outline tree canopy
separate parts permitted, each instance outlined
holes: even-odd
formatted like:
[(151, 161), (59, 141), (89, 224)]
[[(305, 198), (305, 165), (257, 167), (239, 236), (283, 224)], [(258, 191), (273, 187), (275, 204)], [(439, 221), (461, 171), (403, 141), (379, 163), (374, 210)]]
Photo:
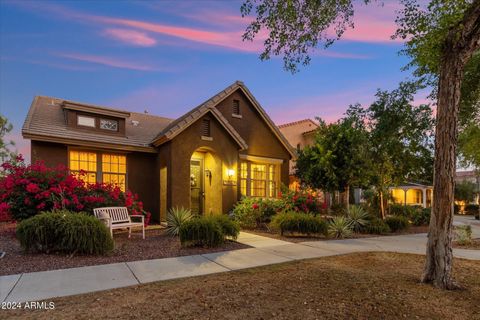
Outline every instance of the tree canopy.
[(299, 151), (299, 155), (296, 165), (296, 173), (302, 182), (313, 188), (318, 188), (327, 191), (348, 191), (351, 186), (365, 186), (368, 182), (369, 159), (366, 153), (368, 149), (367, 134), (363, 127), (358, 127), (352, 119), (345, 118), (328, 125), (319, 118), (320, 125), (317, 131), (313, 145), (307, 146), (303, 149)]
[(13, 141), (5, 141), (5, 135), (9, 133), (13, 129), (13, 125), (8, 121), (8, 119), (1, 115), (0, 116), (0, 164), (15, 156), (15, 152), (10, 150), (10, 146), (11, 147), (15, 145)]

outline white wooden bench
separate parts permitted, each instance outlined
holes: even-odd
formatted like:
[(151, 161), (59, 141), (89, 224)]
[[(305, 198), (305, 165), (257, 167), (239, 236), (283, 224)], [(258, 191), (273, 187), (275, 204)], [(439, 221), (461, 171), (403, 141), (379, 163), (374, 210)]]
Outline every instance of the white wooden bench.
[[(113, 238), (113, 229), (118, 229), (127, 228), (129, 231), (129, 239), (131, 236), (131, 227), (142, 227), (142, 235), (144, 240), (145, 238), (144, 215), (129, 215), (128, 211), (126, 207), (104, 207), (102, 208), (94, 208), (94, 214), (97, 218), (102, 220), (106, 220), (112, 236)], [(137, 218), (141, 218), (141, 222), (132, 222), (131, 217)]]

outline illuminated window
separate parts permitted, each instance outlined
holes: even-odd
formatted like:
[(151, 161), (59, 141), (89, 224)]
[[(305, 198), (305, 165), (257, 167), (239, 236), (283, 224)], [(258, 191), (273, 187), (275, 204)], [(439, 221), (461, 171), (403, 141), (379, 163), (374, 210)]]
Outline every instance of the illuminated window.
[[(122, 192), (126, 190), (126, 156), (124, 155), (112, 154), (83, 151), (71, 150), (69, 153), (69, 168), (71, 172), (85, 182), (92, 184), (98, 182), (113, 184), (121, 188)], [(84, 171), (85, 175), (80, 175), (80, 171)]]
[[(69, 167), (72, 173), (78, 177), (85, 182), (90, 183), (95, 183), (97, 180), (97, 157), (96, 153), (83, 151), (70, 151)], [(84, 171), (85, 175), (80, 175), (80, 171)]]
[(241, 162), (240, 173), (240, 187), (242, 197), (247, 195), (247, 188), (248, 170), (248, 163), (246, 162)]
[(265, 190), (266, 184), (266, 165), (262, 164), (253, 164), (253, 163), (250, 165), (251, 169), (251, 196), (258, 197), (265, 197), (266, 195), (266, 188)]
[(268, 196), (271, 197), (276, 197), (277, 193), (276, 173), (276, 166), (274, 165), (269, 165), (268, 168), (268, 176), (267, 180), (268, 188)]
[(278, 166), (273, 164), (263, 164), (244, 161), (240, 165), (240, 191), (242, 196), (263, 197), (273, 198), (277, 196), (278, 192), (279, 181)]
[(125, 191), (126, 185), (126, 155), (108, 154), (102, 154), (102, 174), (103, 182), (113, 184), (121, 188), (122, 191)]

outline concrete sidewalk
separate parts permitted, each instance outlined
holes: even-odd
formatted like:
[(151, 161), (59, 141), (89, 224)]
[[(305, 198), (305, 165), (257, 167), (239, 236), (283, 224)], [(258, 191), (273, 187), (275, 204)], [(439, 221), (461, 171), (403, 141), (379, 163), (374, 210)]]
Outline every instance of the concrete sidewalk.
[[(280, 263), (291, 261), (359, 252), (374, 251), (387, 251), (404, 253), (425, 254), (426, 234), (420, 234), (353, 239), (293, 243), (241, 232), (238, 241), (253, 247), (252, 248), (199, 255), (119, 263), (12, 275), (0, 277), (0, 301), (13, 301), (20, 302), (42, 300), (58, 297), (111, 289), (158, 281), (210, 274)], [(454, 257), (475, 260), (480, 260), (480, 250), (453, 249)]]

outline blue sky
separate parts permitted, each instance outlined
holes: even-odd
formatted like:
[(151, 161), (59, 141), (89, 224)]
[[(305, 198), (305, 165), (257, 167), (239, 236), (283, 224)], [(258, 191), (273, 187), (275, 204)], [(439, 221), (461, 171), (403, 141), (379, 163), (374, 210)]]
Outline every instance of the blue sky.
[(189, 110), (236, 80), (243, 80), (277, 124), (319, 116), (329, 121), (337, 120), (351, 103), (369, 104), (377, 88), (392, 89), (410, 74), (399, 69), (407, 63), (407, 58), (397, 55), (403, 43), (388, 39), (395, 29), (395, 10), (399, 8), (396, 1), (385, 1), (383, 6), (376, 5), (356, 7), (356, 28), (346, 33), (345, 38), (327, 50), (318, 49), (313, 55), (311, 65), (293, 75), (283, 70), (281, 59), (277, 58), (262, 63), (258, 58), (262, 45), (261, 41), (247, 43), (241, 42), (241, 35), (249, 20), (240, 16), (241, 1), (184, 1), (180, 2), (78, 1), (0, 1), (0, 113), (10, 119), (15, 128), (11, 138), (15, 140), (19, 151), (29, 154), (28, 141), (23, 141), (20, 132), (22, 124), (34, 95), (44, 95), (143, 112), (146, 108), (150, 113), (175, 118)]

